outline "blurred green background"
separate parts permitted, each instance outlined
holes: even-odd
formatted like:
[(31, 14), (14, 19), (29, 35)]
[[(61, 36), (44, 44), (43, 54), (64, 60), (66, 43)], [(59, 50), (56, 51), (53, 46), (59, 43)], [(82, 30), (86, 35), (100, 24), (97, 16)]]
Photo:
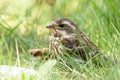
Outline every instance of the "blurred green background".
[[(38, 39), (46, 39), (48, 31), (45, 26), (53, 19), (60, 17), (66, 17), (72, 20), (79, 25), (81, 30), (87, 34), (90, 38), (91, 39), (101, 48), (108, 51), (109, 52), (111, 51), (113, 47), (111, 43), (112, 41), (114, 45), (114, 41), (117, 43), (115, 43), (117, 46), (118, 42), (119, 41), (116, 41), (120, 33), (120, 22), (119, 16), (120, 18), (120, 12), (119, 8), (120, 8), (119, 4), (119, 0), (114, 0), (116, 1), (110, 0), (105, 0), (107, 1), (101, 0), (90, 0), (92, 1), (86, 0), (68, 0), (70, 1), (62, 0), (1, 0), (0, 3), (0, 36), (2, 39), (2, 35), (5, 39), (6, 37), (5, 41), (10, 44), (16, 40), (14, 40), (15, 38), (21, 41), (17, 41), (20, 42), (22, 41), (29, 46), (26, 46), (26, 48), (31, 48), (32, 45), (28, 44), (29, 43), (33, 44), (31, 43), (35, 40), (31, 40), (35, 36)], [(37, 42), (35, 42), (37, 45), (38, 40)], [(31, 39), (27, 39), (27, 38), (31, 38)], [(42, 42), (38, 43), (41, 44)]]
[[(72, 20), (73, 21), (78, 24), (81, 30), (86, 33), (93, 42), (98, 46), (102, 53), (103, 53), (111, 58), (117, 57), (119, 60), (120, 56), (120, 7), (119, 2), (120, 4), (120, 0), (0, 0), (0, 52), (0, 64), (18, 65), (18, 63), (25, 67), (29, 67), (32, 65), (28, 66), (29, 61), (31, 58), (29, 54), (27, 52), (28, 49), (39, 48), (47, 47), (48, 45), (48, 40), (49, 32), (46, 28), (45, 26), (53, 19), (60, 17), (65, 17)], [(96, 78), (98, 75), (98, 80), (101, 79), (113, 80), (118, 79), (118, 75), (117, 77), (115, 73), (112, 78), (112, 74), (118, 69), (119, 64), (115, 66), (110, 65), (112, 66), (112, 67), (108, 69), (109, 73), (108, 71), (107, 73), (107, 66), (104, 68), (102, 73), (100, 68), (97, 73), (93, 67), (94, 66), (88, 68), (90, 69), (85, 68), (85, 72), (84, 72), (87, 77), (85, 80), (93, 80), (93, 79), (97, 80)], [(68, 75), (73, 75), (73, 74), (69, 72), (65, 74), (69, 76), (64, 76), (65, 79), (74, 79)], [(60, 74), (59, 78), (63, 77), (63, 74), (58, 73)], [(19, 56), (21, 62), (18, 62)], [(80, 70), (78, 68), (78, 72), (81, 73)], [(82, 78), (76, 77), (74, 78), (78, 79)], [(33, 67), (35, 65), (38, 63), (34, 63)], [(73, 70), (77, 68), (76, 65)], [(79, 76), (76, 74), (74, 74), (74, 76)], [(58, 79), (55, 76), (54, 79)], [(74, 65), (75, 64), (70, 62), (70, 63)], [(63, 72), (67, 72), (65, 71), (63, 70)]]

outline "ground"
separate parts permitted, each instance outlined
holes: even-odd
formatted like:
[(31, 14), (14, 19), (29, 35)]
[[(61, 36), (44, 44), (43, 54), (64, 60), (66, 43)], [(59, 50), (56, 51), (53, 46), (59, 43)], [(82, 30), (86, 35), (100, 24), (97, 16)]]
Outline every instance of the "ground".
[[(50, 0), (37, 0), (8, 0), (10, 1), (5, 0), (1, 0), (0, 3), (0, 57), (0, 64), (3, 65), (19, 66), (28, 68), (36, 70), (40, 74), (38, 74), (34, 76), (28, 76), (22, 75), (20, 79), (21, 80), (25, 79), (26, 80), (30, 79), (34, 80), (37, 79), (41, 79), (41, 75), (43, 79), (62, 80), (95, 80), (119, 80), (120, 76), (120, 71), (119, 66), (120, 68), (119, 62), (120, 54), (120, 4), (119, 6), (120, 1), (118, 0), (90, 0), (92, 1), (84, 0), (51, 0), (54, 2), (49, 2)], [(95, 66), (92, 62), (90, 59), (86, 64), (78, 64), (80, 63), (74, 61), (70, 55), (66, 56), (59, 56), (58, 58), (45, 60), (35, 60), (27, 51), (27, 50), (35, 48), (43, 48), (48, 46), (48, 40), (49, 32), (45, 27), (51, 20), (59, 17), (66, 17), (72, 20), (79, 25), (80, 29), (87, 34), (88, 37), (98, 46), (100, 50), (103, 55), (107, 56), (108, 60), (103, 60), (101, 57), (98, 61), (103, 65), (99, 66)], [(116, 59), (118, 63), (113, 63), (114, 59)], [(49, 63), (48, 64), (49, 60), (54, 62), (53, 63)], [(69, 65), (66, 64), (67, 61)], [(9, 78), (8, 76), (7, 79)]]

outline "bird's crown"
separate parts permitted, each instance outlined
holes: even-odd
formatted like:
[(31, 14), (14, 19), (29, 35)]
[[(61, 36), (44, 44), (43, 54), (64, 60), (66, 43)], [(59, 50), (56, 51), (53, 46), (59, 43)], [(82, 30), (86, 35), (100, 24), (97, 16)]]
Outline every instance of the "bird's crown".
[(64, 27), (71, 28), (74, 30), (79, 27), (72, 21), (66, 18), (57, 18), (53, 20), (47, 27), (48, 28), (52, 28), (56, 26), (58, 27), (56, 28), (63, 29)]

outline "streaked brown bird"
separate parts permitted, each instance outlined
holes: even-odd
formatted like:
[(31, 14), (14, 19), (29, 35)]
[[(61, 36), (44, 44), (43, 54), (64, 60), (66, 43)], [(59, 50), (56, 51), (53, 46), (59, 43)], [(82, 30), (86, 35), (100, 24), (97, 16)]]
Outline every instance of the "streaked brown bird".
[[(80, 55), (83, 60), (87, 60), (86, 57), (88, 56), (92, 56), (96, 55), (99, 51), (96, 45), (82, 32), (79, 28), (77, 24), (76, 24), (72, 21), (66, 18), (56, 18), (58, 19), (54, 19), (49, 25), (45, 26), (50, 30), (51, 34), (49, 38), (49, 42), (50, 46), (49, 50), (51, 50), (54, 54), (58, 55), (59, 54), (64, 54), (64, 50), (65, 50), (69, 53)], [(40, 49), (36, 49), (30, 50), (28, 51), (35, 56), (37, 55), (48, 51), (48, 49), (44, 48), (44, 50)]]

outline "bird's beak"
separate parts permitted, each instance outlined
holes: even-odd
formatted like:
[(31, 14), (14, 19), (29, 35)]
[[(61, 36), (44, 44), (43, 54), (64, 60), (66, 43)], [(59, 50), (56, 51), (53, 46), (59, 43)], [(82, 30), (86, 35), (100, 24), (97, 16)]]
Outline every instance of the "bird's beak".
[(55, 28), (55, 25), (52, 23), (48, 25), (47, 24), (46, 28), (51, 29), (51, 28)]

